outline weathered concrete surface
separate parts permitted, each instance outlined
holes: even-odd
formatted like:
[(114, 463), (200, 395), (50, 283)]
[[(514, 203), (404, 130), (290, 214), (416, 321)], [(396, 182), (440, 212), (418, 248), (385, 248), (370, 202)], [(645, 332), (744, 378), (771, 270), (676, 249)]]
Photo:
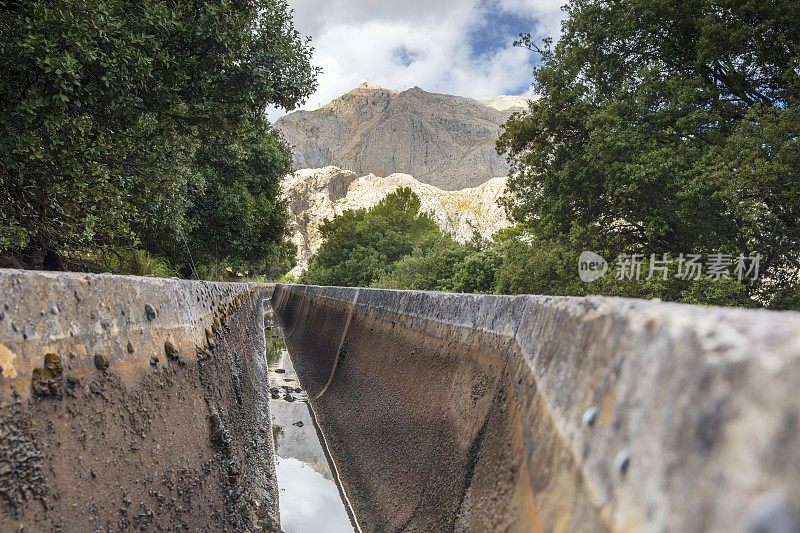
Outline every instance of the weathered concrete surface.
[(268, 387), (263, 334), (263, 307), (272, 287), (246, 284), (224, 284), (145, 278), (0, 270), (0, 531), (178, 530), (278, 531), (278, 503), (268, 405)]
[(369, 531), (789, 531), (800, 531), (800, 314), (730, 310), (608, 298), (503, 297), (277, 285), (272, 300), (303, 387), (307, 390), (361, 527)]

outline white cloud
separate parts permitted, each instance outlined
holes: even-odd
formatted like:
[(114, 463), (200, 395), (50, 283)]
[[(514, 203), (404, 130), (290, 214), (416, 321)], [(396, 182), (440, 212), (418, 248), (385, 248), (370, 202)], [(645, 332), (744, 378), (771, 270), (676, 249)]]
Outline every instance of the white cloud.
[(404, 21), (408, 23), (419, 23), (427, 20), (434, 21), (457, 11), (472, 8), (473, 0), (289, 0), (289, 5), (295, 12), (295, 24), (299, 31), (313, 36), (321, 32), (324, 28), (344, 24), (358, 25), (370, 21)]
[[(357, 86), (361, 80), (398, 90), (418, 86), (429, 91), (475, 97), (526, 92), (532, 79), (532, 52), (511, 46), (516, 34), (505, 35), (504, 30), (483, 22), (488, 10), (515, 17), (516, 22), (524, 21), (526, 30), (538, 35), (557, 34), (561, 18), (560, 3), (549, 0), (412, 0), (400, 1), (378, 0), (290, 0), (289, 4), (295, 11), (295, 24), (299, 31), (312, 36), (315, 50), (313, 63), (323, 69), (317, 91), (302, 108), (315, 109)], [(475, 53), (473, 39), (492, 40), (492, 48)], [(269, 113), (271, 121), (284, 114), (284, 110), (273, 110)]]

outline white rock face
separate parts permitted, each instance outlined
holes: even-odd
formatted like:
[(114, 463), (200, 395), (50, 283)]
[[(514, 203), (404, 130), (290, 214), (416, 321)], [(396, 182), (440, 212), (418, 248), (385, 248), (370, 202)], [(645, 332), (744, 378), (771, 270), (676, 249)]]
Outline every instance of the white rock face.
[(532, 98), (525, 96), (500, 95), (494, 96), (478, 98), (476, 100), (486, 106), (502, 111), (525, 111), (528, 107), (528, 101), (532, 99)]
[(358, 177), (356, 173), (331, 166), (319, 169), (302, 169), (287, 177), (282, 184), (283, 194), (289, 203), (292, 238), (298, 249), (298, 265), (290, 272), (297, 277), (306, 269), (309, 260), (323, 243), (318, 230), (324, 219), (331, 219), (349, 209), (371, 208), (391, 192), (400, 187), (409, 187), (420, 197), (422, 210), (430, 215), (443, 230), (462, 242), (470, 240), (476, 232), (487, 238), (510, 224), (505, 212), (496, 202), (505, 191), (507, 177), (493, 178), (476, 187), (453, 191), (445, 191), (434, 186), (422, 183), (410, 175), (396, 173), (383, 178), (372, 174)]

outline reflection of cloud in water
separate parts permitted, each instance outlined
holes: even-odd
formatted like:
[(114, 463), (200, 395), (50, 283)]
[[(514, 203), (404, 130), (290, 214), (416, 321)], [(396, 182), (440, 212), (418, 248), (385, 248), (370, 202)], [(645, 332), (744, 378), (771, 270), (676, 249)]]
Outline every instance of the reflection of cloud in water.
[(297, 459), (277, 457), (277, 473), (280, 483), (280, 516), (282, 529), (287, 533), (300, 533), (322, 531), (333, 533), (344, 532), (352, 533), (353, 529), (335, 484)]
[[(280, 427), (281, 429), (275, 440), (276, 454), (281, 457), (297, 459), (309, 466), (328, 479), (333, 480), (334, 478), (321, 445), (306, 403), (297, 401), (293, 403), (273, 400), (270, 405), (273, 423), (273, 428)], [(298, 421), (303, 423), (302, 428), (296, 425)]]

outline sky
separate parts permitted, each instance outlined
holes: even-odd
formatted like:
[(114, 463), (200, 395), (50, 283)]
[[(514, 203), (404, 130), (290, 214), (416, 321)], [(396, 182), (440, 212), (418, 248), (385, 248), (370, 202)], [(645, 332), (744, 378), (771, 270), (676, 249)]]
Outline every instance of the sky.
[[(567, 0), (289, 0), (289, 7), (294, 10), (295, 27), (303, 34), (311, 36), (315, 50), (312, 63), (322, 68), (318, 89), (302, 108), (315, 109), (356, 87), (362, 80), (391, 89), (402, 90), (417, 86), (428, 91), (472, 97), (531, 94), (532, 69), (537, 58), (533, 52), (511, 45), (520, 33), (529, 32), (538, 37), (558, 36), (563, 15), (560, 6)], [(271, 121), (285, 114), (285, 110), (273, 109), (268, 113)]]

